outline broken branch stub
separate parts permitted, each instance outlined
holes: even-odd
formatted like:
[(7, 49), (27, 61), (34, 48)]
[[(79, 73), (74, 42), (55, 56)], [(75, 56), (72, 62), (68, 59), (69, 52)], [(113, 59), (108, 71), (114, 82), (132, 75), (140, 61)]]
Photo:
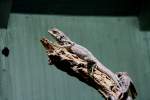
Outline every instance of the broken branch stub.
[[(46, 50), (48, 57), (49, 64), (53, 64), (54, 65), (59, 69), (63, 71), (68, 73), (70, 75), (76, 77), (81, 81), (96, 89), (106, 100), (134, 100), (137, 95), (136, 89), (135, 88), (131, 79), (126, 72), (117, 72), (116, 74), (111, 71), (108, 69), (103, 65), (94, 57), (90, 51), (80, 45), (77, 44), (71, 41), (64, 33), (59, 30), (55, 28), (53, 28), (53, 29), (49, 31), (50, 35), (55, 39), (57, 43), (54, 43), (50, 41), (46, 38), (42, 38), (41, 41)], [(89, 73), (90, 68), (94, 69)], [(91, 62), (93, 63), (94, 61), (94, 63), (91, 67)], [(92, 75), (90, 74), (91, 72), (92, 74)]]

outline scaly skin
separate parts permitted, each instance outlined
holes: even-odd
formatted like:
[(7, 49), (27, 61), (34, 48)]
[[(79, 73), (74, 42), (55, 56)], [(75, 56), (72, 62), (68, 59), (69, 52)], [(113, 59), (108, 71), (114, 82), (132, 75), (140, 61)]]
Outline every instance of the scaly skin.
[[(59, 44), (64, 45), (61, 47), (64, 47), (70, 52), (75, 54), (80, 57), (80, 58), (89, 62), (94, 62), (92, 66), (88, 66), (92, 69), (92, 72), (94, 68), (92, 68), (96, 66), (95, 65), (99, 66), (97, 68), (104, 73), (108, 75), (109, 75), (110, 78), (113, 79), (114, 82), (119, 88), (120, 86), (118, 82), (119, 80), (117, 76), (108, 69), (101, 63), (99, 62), (97, 58), (95, 58), (93, 54), (87, 49), (84, 47), (80, 45), (75, 43), (76, 42), (71, 41), (69, 37), (67, 37), (64, 33), (59, 30), (55, 28), (51, 29), (53, 30), (47, 31), (51, 34), (50, 35), (54, 37), (58, 43)], [(94, 73), (89, 73), (92, 74)]]

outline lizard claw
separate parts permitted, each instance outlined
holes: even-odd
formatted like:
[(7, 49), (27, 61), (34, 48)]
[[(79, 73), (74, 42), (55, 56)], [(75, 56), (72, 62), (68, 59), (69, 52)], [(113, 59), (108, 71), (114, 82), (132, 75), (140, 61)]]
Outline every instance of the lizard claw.
[[(129, 77), (127, 72), (118, 72), (116, 73), (119, 79), (119, 82), (122, 88), (122, 91), (124, 95), (127, 94), (129, 94), (130, 93), (133, 99), (137, 96), (137, 92), (134, 85), (133, 86), (133, 82), (130, 77)], [(131, 99), (130, 99), (131, 97), (128, 99), (126, 100), (133, 100)]]

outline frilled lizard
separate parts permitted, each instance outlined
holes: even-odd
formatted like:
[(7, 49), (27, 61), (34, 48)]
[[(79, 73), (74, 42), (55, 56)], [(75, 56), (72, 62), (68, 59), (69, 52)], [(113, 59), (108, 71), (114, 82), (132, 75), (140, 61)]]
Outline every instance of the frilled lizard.
[[(87, 70), (90, 77), (94, 80), (96, 80), (95, 75), (96, 71), (93, 70), (97, 70), (101, 72), (101, 76), (99, 76), (103, 79), (96, 79), (98, 80), (102, 80), (100, 84), (105, 84), (103, 85), (104, 89), (106, 87), (108, 88), (104, 90), (100, 88), (101, 89), (97, 89), (99, 92), (103, 94), (106, 100), (131, 100), (135, 98), (137, 94), (135, 88), (131, 79), (126, 72), (117, 72), (116, 74), (112, 72), (101, 63), (98, 60), (89, 50), (82, 46), (74, 42), (61, 31), (56, 28), (54, 28), (48, 31), (48, 32), (56, 41), (56, 43), (53, 43), (49, 41), (45, 38), (44, 37), (41, 41), (44, 46), (47, 50), (52, 50), (53, 47), (54, 46), (61, 49), (57, 49), (58, 51), (56, 52), (58, 52), (64, 48), (71, 54), (73, 54), (77, 56), (81, 59), (87, 62)], [(114, 91), (118, 96), (114, 96), (110, 91)], [(109, 86), (106, 86), (107, 84), (106, 84), (108, 81), (108, 84), (109, 85), (109, 80), (111, 85)], [(49, 63), (51, 63), (51, 59), (49, 59)], [(83, 65), (77, 65), (78, 67)], [(102, 93), (105, 92), (106, 92), (107, 90), (107, 93)], [(101, 77), (104, 76), (105, 78)], [(56, 51), (55, 48), (54, 51)], [(52, 44), (53, 46), (51, 46)], [(80, 64), (82, 64), (81, 62)], [(105, 95), (106, 94), (108, 95)]]

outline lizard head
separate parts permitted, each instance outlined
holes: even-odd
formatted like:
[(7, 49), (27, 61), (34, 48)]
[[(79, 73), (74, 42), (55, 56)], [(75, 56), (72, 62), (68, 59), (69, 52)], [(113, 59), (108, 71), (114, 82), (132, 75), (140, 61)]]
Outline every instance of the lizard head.
[(63, 44), (68, 44), (73, 42), (61, 31), (56, 28), (54, 28), (48, 31), (48, 32), (58, 43)]

